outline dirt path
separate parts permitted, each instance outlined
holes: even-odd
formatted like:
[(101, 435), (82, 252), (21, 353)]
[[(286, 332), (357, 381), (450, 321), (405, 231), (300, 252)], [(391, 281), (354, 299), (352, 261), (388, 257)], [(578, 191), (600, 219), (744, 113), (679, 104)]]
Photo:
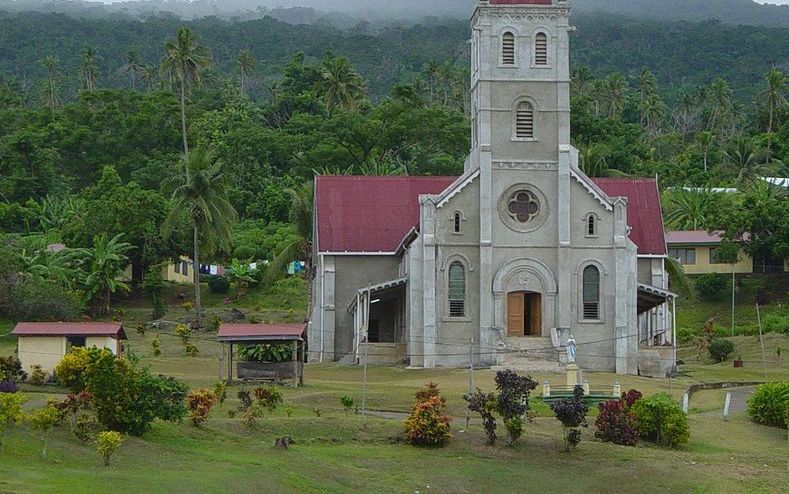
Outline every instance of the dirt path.
[[(743, 413), (747, 410), (747, 401), (756, 389), (756, 386), (748, 386), (744, 387), (730, 388), (731, 397), (730, 410), (730, 414)], [(716, 410), (700, 413), (701, 416), (721, 416), (726, 402), (721, 402), (720, 407)]]

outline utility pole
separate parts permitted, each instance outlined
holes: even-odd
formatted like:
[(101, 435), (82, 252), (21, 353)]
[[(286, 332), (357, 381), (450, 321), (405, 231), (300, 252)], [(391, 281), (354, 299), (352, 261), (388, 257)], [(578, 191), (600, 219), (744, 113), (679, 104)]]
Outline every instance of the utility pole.
[[(468, 393), (470, 396), (473, 392), (473, 354), (474, 338), (471, 338), (469, 348), (469, 362), (468, 385)], [(466, 407), (465, 427), (468, 431), (470, 420), (470, 410)]]
[(756, 304), (757, 319), (759, 330), (759, 338), (762, 355), (763, 367), (765, 382), (767, 379), (767, 370), (766, 357), (763, 338), (762, 325), (760, 315), (760, 307), (758, 301)]
[(735, 264), (732, 264), (732, 293), (731, 302), (732, 300), (731, 309), (731, 328), (732, 338), (735, 334), (735, 295), (736, 291), (735, 289), (736, 285)]

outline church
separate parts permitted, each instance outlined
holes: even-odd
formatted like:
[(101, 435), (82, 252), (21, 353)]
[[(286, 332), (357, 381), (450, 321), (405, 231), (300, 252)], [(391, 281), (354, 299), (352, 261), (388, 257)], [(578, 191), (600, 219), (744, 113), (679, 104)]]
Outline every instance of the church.
[(668, 291), (667, 250), (656, 178), (588, 178), (579, 167), (578, 151), (571, 145), (569, 39), (570, 0), (478, 0), (471, 21), (471, 148), (461, 177), (395, 177), (319, 176), (315, 182), (313, 251), (315, 271), (308, 337), (310, 361), (366, 362), (425, 368), (440, 366), (503, 366), (520, 370), (561, 370), (570, 336), (577, 342), (576, 362), (582, 369), (664, 377), (676, 367), (673, 294)]

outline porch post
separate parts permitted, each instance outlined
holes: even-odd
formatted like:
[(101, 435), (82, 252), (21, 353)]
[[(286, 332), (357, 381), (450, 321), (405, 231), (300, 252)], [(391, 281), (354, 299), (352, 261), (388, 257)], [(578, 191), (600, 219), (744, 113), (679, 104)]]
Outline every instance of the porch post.
[(233, 378), (232, 363), (233, 365), (233, 343), (229, 341), (228, 360), (228, 370), (227, 379), (228, 383), (232, 382)]
[(294, 375), (294, 387), (298, 387), (299, 383), (299, 379), (298, 356), (298, 341), (294, 339), (292, 346), (292, 360)]

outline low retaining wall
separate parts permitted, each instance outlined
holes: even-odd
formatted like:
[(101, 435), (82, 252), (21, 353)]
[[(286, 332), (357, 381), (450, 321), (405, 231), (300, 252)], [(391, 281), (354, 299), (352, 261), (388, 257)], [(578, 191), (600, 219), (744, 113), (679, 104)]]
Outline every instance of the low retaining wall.
[(240, 379), (261, 380), (294, 379), (300, 374), (304, 363), (298, 362), (283, 362), (277, 363), (263, 362), (238, 362), (236, 368), (237, 377)]

